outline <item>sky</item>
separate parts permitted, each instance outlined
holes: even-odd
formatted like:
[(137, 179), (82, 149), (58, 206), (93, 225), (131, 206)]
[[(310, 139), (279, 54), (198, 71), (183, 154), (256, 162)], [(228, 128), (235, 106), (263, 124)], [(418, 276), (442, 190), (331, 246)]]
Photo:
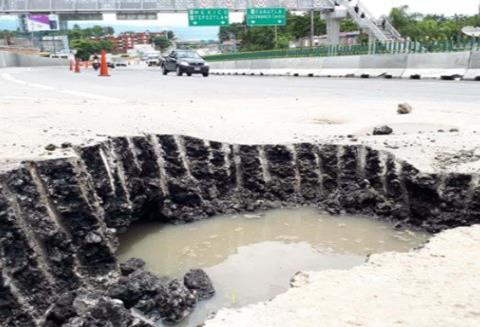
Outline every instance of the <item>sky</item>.
[[(159, 31), (167, 29), (172, 29), (179, 36), (184, 39), (198, 40), (199, 39), (215, 39), (219, 28), (200, 27), (192, 28), (188, 28), (188, 21), (187, 16), (184, 12), (183, 14), (159, 14), (157, 21), (116, 21), (114, 14), (104, 15), (104, 20), (100, 25), (105, 25), (114, 26), (116, 31), (123, 31), (127, 30), (142, 31), (147, 29), (151, 31)], [(479, 8), (480, 0), (456, 0), (452, 1), (446, 0), (361, 0), (375, 16), (388, 14), (391, 8), (404, 5), (408, 5), (411, 12), (419, 12), (425, 14), (442, 14), (446, 15), (463, 14), (471, 15), (479, 12)], [(17, 25), (15, 17), (9, 16), (0, 16), (0, 30), (5, 29), (15, 29)], [(243, 13), (230, 13), (230, 23), (243, 21)], [(82, 22), (81, 26), (92, 26), (100, 22)]]

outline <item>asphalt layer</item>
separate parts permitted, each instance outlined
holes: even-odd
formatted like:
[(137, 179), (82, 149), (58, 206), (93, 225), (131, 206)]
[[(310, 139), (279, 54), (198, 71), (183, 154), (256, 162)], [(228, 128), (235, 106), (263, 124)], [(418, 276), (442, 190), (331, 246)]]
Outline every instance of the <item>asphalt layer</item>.
[[(480, 159), (480, 142), (476, 132), (480, 130), (480, 84), (473, 82), (421, 80), (341, 79), (289, 77), (213, 76), (206, 78), (199, 75), (191, 77), (163, 76), (157, 67), (133, 66), (111, 70), (111, 77), (99, 77), (91, 68), (75, 74), (62, 67), (1, 69), (0, 75), (0, 167), (8, 167), (26, 159), (50, 158), (56, 156), (72, 155), (68, 150), (46, 151), (45, 146), (51, 143), (58, 146), (65, 141), (75, 144), (93, 142), (111, 135), (134, 135), (146, 133), (177, 133), (223, 141), (243, 143), (289, 143), (303, 141), (357, 142), (388, 149), (400, 157), (411, 161), (424, 171), (437, 169), (473, 171)], [(394, 129), (394, 135), (379, 137), (369, 136), (374, 126), (388, 124)], [(415, 108), (411, 115), (397, 115), (396, 106), (402, 102), (408, 102)], [(455, 159), (461, 149), (463, 154)], [(457, 128), (459, 132), (448, 133)]]

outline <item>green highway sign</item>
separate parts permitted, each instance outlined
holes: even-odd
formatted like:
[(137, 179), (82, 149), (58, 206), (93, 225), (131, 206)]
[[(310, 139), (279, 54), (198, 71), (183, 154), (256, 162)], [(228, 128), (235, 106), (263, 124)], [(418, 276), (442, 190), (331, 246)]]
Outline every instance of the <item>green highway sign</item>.
[(229, 25), (229, 10), (225, 8), (212, 8), (208, 9), (190, 9), (188, 12), (189, 26), (225, 26)]
[(286, 8), (249, 8), (246, 13), (247, 25), (250, 26), (282, 26), (286, 24)]

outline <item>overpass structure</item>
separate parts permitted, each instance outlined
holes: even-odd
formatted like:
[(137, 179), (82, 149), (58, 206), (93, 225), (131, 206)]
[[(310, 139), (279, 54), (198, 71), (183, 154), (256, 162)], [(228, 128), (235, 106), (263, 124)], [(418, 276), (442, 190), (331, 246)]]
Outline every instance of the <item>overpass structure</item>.
[(226, 8), (232, 11), (244, 11), (250, 8), (259, 8), (282, 7), (292, 11), (307, 11), (320, 12), (327, 23), (327, 32), (330, 44), (335, 44), (339, 43), (340, 25), (340, 20), (349, 17), (354, 20), (363, 31), (369, 34), (371, 40), (383, 42), (394, 41), (401, 39), (400, 35), (388, 21), (385, 16), (377, 20), (360, 1), (340, 0), (0, 0), (0, 14), (17, 14), (17, 15), (38, 13), (59, 14), (62, 21), (82, 19), (74, 19), (83, 16), (101, 20), (101, 15), (106, 13), (127, 14), (149, 14), (179, 12), (185, 12), (191, 9), (202, 8)]
[(0, 0), (0, 13), (9, 14), (44, 13), (116, 13), (139, 12), (181, 12), (196, 8), (227, 8), (233, 11), (243, 11), (249, 8), (276, 7), (282, 7), (292, 10), (310, 11), (311, 10), (321, 11), (334, 9), (334, 2), (329, 0)]

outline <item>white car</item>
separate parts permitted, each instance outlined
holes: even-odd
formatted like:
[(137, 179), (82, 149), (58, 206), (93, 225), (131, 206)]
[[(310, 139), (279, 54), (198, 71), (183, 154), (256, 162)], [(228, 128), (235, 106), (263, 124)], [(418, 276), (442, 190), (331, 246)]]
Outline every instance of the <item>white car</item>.
[(152, 66), (159, 66), (160, 64), (160, 59), (158, 55), (154, 55), (156, 56), (148, 56), (146, 62), (149, 67)]

